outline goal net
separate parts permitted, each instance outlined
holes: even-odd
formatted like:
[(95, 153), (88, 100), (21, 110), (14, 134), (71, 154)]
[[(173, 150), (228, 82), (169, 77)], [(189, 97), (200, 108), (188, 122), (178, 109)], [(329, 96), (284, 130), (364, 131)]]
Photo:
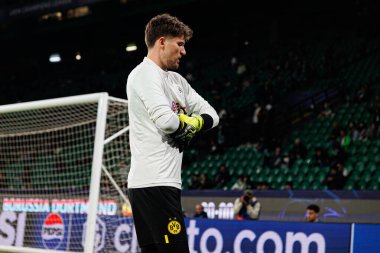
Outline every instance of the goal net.
[(106, 92), (85, 95), (0, 106), (0, 251), (21, 252), (139, 252), (131, 215), (131, 211), (127, 195), (127, 180), (130, 158), (128, 131), (128, 114), (127, 101), (109, 96)]

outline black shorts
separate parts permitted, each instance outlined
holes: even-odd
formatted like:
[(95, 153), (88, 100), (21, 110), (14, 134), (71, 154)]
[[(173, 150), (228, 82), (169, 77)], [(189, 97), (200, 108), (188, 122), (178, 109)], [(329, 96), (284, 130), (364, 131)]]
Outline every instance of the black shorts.
[(162, 186), (156, 186), (158, 187), (136, 188), (127, 190), (131, 204), (133, 216), (138, 242), (141, 248), (154, 244), (161, 244), (162, 247), (168, 246), (168, 249), (177, 242), (182, 242), (177, 245), (184, 245), (185, 248), (179, 252), (189, 252), (187, 241), (187, 236), (181, 204), (181, 190), (174, 187)]

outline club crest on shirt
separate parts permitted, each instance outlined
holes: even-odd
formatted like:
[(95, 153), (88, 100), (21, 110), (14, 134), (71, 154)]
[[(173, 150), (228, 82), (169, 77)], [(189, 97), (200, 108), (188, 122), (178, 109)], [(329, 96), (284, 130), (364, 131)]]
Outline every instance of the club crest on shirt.
[(184, 114), (188, 115), (187, 114), (185, 107), (180, 107), (182, 106), (178, 103), (174, 101), (172, 101), (172, 105), (171, 107), (172, 111), (178, 114)]
[(175, 217), (172, 221), (172, 219), (169, 219), (169, 222), (167, 227), (169, 232), (170, 233), (175, 235), (180, 233), (181, 231), (181, 225), (176, 219)]
[(178, 113), (180, 107), (179, 104), (174, 101), (172, 101), (172, 105), (171, 108), (173, 112)]

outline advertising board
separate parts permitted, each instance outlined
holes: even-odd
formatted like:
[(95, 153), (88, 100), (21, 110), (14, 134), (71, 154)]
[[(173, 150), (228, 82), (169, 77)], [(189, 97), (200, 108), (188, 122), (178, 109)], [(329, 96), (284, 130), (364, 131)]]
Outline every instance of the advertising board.
[(23, 246), (24, 236), (25, 232), (26, 212), (17, 213), (12, 211), (4, 211), (0, 213), (0, 245), (13, 246)]
[[(348, 253), (350, 248), (350, 224), (316, 224), (296, 222), (261, 222), (226, 220), (196, 219), (186, 219), (186, 225), (191, 253), (228, 253), (258, 252), (293, 253)], [(37, 220), (37, 227), (40, 235), (33, 246), (39, 248), (63, 250), (78, 251), (83, 250), (85, 224), (85, 216), (80, 214), (50, 214), (40, 214)], [(96, 228), (95, 244), (97, 252), (103, 252), (107, 249), (119, 252), (138, 252), (139, 249), (132, 219), (128, 217), (114, 216), (98, 216)]]

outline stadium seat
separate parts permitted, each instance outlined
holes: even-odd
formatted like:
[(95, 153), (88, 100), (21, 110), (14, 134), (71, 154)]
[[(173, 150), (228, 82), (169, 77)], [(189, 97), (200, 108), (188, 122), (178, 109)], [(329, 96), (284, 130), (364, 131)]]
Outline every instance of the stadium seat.
[(348, 190), (352, 190), (355, 189), (355, 182), (353, 181), (347, 181), (344, 187), (344, 189)]
[(367, 189), (367, 187), (368, 183), (366, 181), (362, 180), (362, 181), (357, 182), (358, 189), (363, 190)]
[(369, 186), (368, 189), (371, 190), (379, 190), (380, 188), (379, 183), (374, 181), (372, 181)]
[[(313, 190), (313, 187), (314, 183), (313, 182), (309, 182), (305, 181), (302, 185), (303, 189), (308, 190)], [(318, 188), (320, 187), (319, 185)]]

